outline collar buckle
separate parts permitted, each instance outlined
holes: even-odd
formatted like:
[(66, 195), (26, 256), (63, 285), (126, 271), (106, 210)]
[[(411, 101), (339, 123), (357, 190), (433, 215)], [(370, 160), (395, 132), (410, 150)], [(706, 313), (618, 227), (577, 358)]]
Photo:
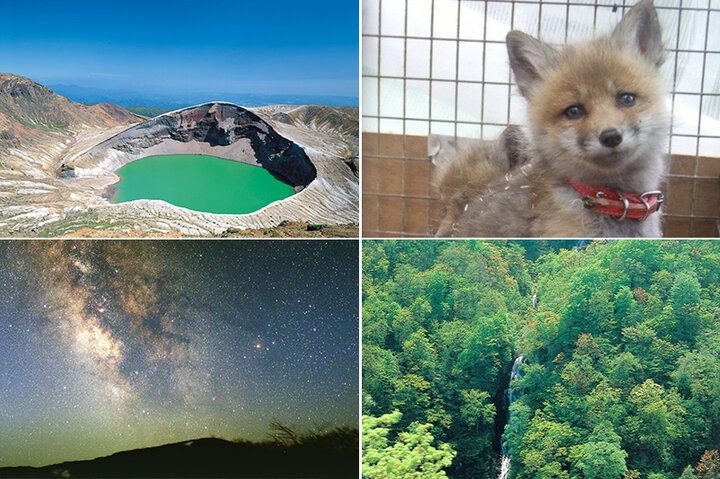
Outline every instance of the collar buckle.
[(599, 214), (612, 216), (619, 222), (631, 219), (642, 221), (646, 219), (653, 213), (659, 210), (664, 201), (664, 196), (660, 190), (652, 190), (637, 194), (607, 187), (597, 187), (576, 182), (569, 178), (570, 186), (581, 195), (583, 207), (590, 209)]
[(663, 203), (664, 201), (664, 197), (663, 193), (659, 190), (653, 190), (642, 193), (638, 196), (645, 208), (645, 212), (644, 216), (639, 221), (644, 221), (648, 217), (651, 212), (651, 207), (648, 202), (647, 198), (653, 195), (655, 195), (657, 199), (656, 202), (656, 207), (654, 211), (658, 211)]
[(664, 197), (663, 193), (659, 190), (651, 190), (653, 191), (648, 191), (643, 193), (639, 195), (639, 199), (640, 198), (644, 200), (645, 198), (653, 195), (657, 196), (657, 200), (658, 210), (660, 207), (664, 202)]
[[(615, 192), (623, 203), (623, 211), (621, 216), (617, 218), (617, 221), (620, 222), (624, 221), (627, 217), (628, 212), (630, 207), (630, 203), (627, 197), (619, 190), (615, 190)], [(649, 210), (649, 208), (646, 212), (646, 217)]]

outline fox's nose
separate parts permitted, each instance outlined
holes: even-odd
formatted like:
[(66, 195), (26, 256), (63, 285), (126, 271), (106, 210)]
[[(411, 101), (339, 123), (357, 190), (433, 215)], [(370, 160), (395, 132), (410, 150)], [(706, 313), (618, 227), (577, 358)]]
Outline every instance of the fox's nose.
[(616, 129), (608, 129), (601, 132), (599, 136), (599, 140), (602, 145), (609, 148), (613, 148), (617, 146), (621, 143), (623, 138), (621, 132)]

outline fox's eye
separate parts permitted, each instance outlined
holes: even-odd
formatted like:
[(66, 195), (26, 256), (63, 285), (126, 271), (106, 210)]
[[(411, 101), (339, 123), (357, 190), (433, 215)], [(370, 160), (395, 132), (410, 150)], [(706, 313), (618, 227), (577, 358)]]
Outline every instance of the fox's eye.
[(563, 115), (567, 118), (572, 120), (577, 119), (584, 116), (585, 112), (584, 108), (580, 105), (571, 105), (564, 110)]
[(618, 95), (617, 100), (618, 105), (625, 107), (629, 107), (634, 105), (636, 101), (636, 95), (632, 93), (622, 93)]

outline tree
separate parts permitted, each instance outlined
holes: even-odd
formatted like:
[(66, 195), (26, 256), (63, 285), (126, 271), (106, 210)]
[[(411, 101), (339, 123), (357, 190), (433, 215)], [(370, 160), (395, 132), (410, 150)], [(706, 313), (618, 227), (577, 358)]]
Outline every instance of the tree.
[(376, 412), (382, 413), (389, 412), (394, 394), (395, 384), (396, 380), (401, 376), (399, 367), (396, 359), (392, 352), (383, 349), (372, 344), (368, 345), (363, 345), (362, 354), (363, 390), (367, 392), (373, 401), (366, 403), (373, 408), (365, 413)]
[(614, 314), (616, 325), (621, 328), (633, 326), (642, 320), (643, 310), (639, 303), (647, 304), (648, 300), (648, 295), (643, 288), (638, 287), (632, 292), (624, 285), (615, 296), (613, 304), (614, 308)]
[(687, 411), (686, 418), (687, 426), (693, 433), (690, 439), (685, 444), (687, 449), (683, 458), (685, 463), (695, 460), (704, 450), (717, 447), (720, 434), (720, 340), (720, 332), (713, 335), (706, 335), (698, 343), (698, 349), (687, 353), (678, 359), (676, 369), (671, 375), (673, 382), (685, 400), (683, 404)]
[(460, 415), (467, 425), (475, 428), (477, 433), (481, 423), (492, 424), (495, 416), (495, 407), (490, 400), (490, 396), (488, 392), (475, 389), (461, 391), (462, 404), (460, 408)]
[(407, 374), (397, 381), (395, 395), (392, 403), (394, 407), (400, 410), (405, 417), (405, 423), (417, 421), (426, 420), (428, 410), (432, 404), (429, 391), (431, 384), (423, 378), (415, 374)]
[(404, 343), (400, 358), (403, 366), (406, 373), (416, 374), (430, 381), (434, 378), (436, 369), (437, 356), (430, 342), (427, 338), (423, 329), (412, 333)]
[(458, 364), (458, 357), (463, 352), (472, 333), (470, 326), (464, 322), (456, 320), (444, 323), (439, 329), (434, 337), (438, 360), (438, 365), (441, 375), (441, 380), (445, 387), (456, 386), (463, 387), (457, 383), (463, 379), (462, 371)]
[(287, 447), (296, 446), (302, 442), (303, 436), (296, 429), (275, 419), (270, 422), (270, 430), (269, 435), (275, 443), (281, 444)]
[(514, 450), (518, 447), (522, 438), (528, 423), (533, 415), (531, 409), (520, 400), (513, 402), (509, 409), (509, 419), (502, 437), (502, 447), (504, 455), (512, 455)]
[(668, 271), (663, 269), (655, 272), (652, 274), (651, 285), (649, 289), (649, 293), (657, 295), (663, 300), (667, 299), (668, 296), (673, 283), (673, 275)]
[(608, 378), (614, 386), (627, 387), (631, 387), (637, 384), (637, 378), (641, 376), (643, 369), (639, 360), (631, 353), (626, 351), (611, 359), (609, 365)]
[(667, 462), (668, 453), (672, 443), (681, 438), (686, 434), (683, 422), (685, 411), (681, 404), (681, 399), (676, 390), (672, 389), (668, 391), (661, 385), (656, 383), (651, 379), (647, 379), (644, 383), (633, 388), (630, 393), (630, 401), (633, 407), (632, 415), (627, 418), (628, 429), (627, 433), (634, 450), (631, 458), (647, 467), (658, 464), (665, 466)]
[(567, 305), (563, 315), (563, 320), (559, 326), (559, 334), (556, 352), (571, 350), (581, 333), (588, 332), (596, 333), (606, 331), (608, 317), (613, 312), (604, 291), (607, 287), (608, 272), (597, 265), (588, 265), (579, 269), (573, 274), (571, 281), (573, 288), (567, 299)]
[(627, 471), (626, 461), (627, 453), (619, 447), (621, 438), (615, 432), (611, 423), (607, 421), (602, 421), (594, 430), (584, 448), (580, 466), (586, 479), (618, 479), (624, 476)]
[(480, 317), (476, 319), (472, 333), (465, 349), (458, 357), (458, 365), (467, 377), (469, 388), (474, 388), (486, 390), (498, 380), (498, 373), (501, 367), (511, 360), (510, 347), (505, 336), (505, 331), (507, 327), (505, 316), (498, 314), (494, 318)]
[(422, 297), (425, 286), (424, 275), (411, 265), (407, 264), (402, 264), (397, 267), (394, 277), (395, 287), (393, 292), (396, 299), (401, 306), (409, 306), (418, 297)]
[(421, 297), (418, 298), (411, 304), (410, 309), (412, 313), (414, 319), (424, 327), (427, 328), (428, 326), (427, 322), (432, 312), (432, 308), (428, 301)]
[(623, 286), (616, 294), (614, 300), (614, 312), (617, 322), (623, 326), (627, 326), (624, 322), (625, 317), (629, 314), (632, 302), (634, 301), (633, 295), (631, 291), (627, 286)]
[(691, 343), (697, 335), (697, 331), (699, 327), (700, 317), (698, 309), (700, 298), (700, 293), (701, 287), (694, 273), (689, 271), (684, 271), (677, 274), (670, 293), (670, 301), (673, 313), (672, 320), (673, 328), (670, 335), (675, 339)]
[(717, 450), (706, 450), (703, 454), (695, 470), (697, 474), (698, 479), (720, 479), (720, 457)]
[(604, 381), (599, 383), (587, 397), (588, 411), (587, 416), (587, 420), (594, 424), (604, 420), (608, 421), (615, 425), (620, 425), (622, 421), (627, 415), (627, 407), (623, 400), (623, 393), (621, 389), (611, 387), (608, 382)]
[[(368, 279), (372, 278), (378, 281), (383, 282), (387, 279), (388, 275), (389, 262), (380, 242), (367, 241), (363, 243), (363, 253), (362, 257), (363, 273)], [(367, 283), (364, 279), (363, 283), (364, 287)]]
[(396, 302), (388, 300), (386, 292), (378, 294), (374, 291), (369, 291), (364, 289), (364, 296), (362, 312), (363, 326), (363, 344), (374, 344), (383, 348), (386, 343), (386, 338), (390, 330), (390, 325), (393, 319), (400, 310), (400, 306)]
[(390, 427), (398, 423), (403, 415), (398, 411), (377, 418), (369, 416), (362, 416), (362, 477), (369, 479), (434, 479), (447, 477), (444, 468), (450, 465), (456, 453), (448, 444), (433, 445), (434, 439), (430, 432), (431, 424), (412, 423), (407, 431), (400, 432), (392, 445), (388, 439)]
[(517, 456), (523, 466), (523, 474), (519, 474), (520, 477), (568, 478), (567, 469), (572, 445), (577, 444), (577, 434), (568, 423), (550, 419), (542, 411), (538, 411), (530, 421), (528, 428), (522, 439), (514, 457)]
[(697, 479), (697, 477), (694, 473), (694, 471), (691, 465), (688, 465), (683, 471), (683, 472), (679, 479)]
[(427, 287), (426, 297), (432, 309), (432, 314), (437, 318), (444, 318), (446, 313), (450, 310), (446, 301), (450, 286), (452, 276), (452, 272), (449, 267), (437, 265), (429, 273)]
[(598, 336), (608, 331), (615, 323), (613, 316), (613, 305), (609, 298), (609, 293), (604, 290), (596, 290), (591, 293), (588, 304), (585, 332)]

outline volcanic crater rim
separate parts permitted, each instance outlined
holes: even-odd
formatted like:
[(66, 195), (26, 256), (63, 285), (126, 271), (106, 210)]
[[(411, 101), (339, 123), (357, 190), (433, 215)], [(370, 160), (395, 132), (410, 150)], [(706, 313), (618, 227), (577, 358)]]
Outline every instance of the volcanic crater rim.
[(112, 174), (126, 164), (150, 156), (184, 154), (194, 154), (215, 157), (262, 167), (298, 191), (310, 184), (318, 176), (315, 166), (302, 147), (279, 133), (258, 115), (246, 108), (225, 102), (210, 102), (166, 113), (129, 128), (98, 144), (72, 158), (66, 158), (61, 165), (57, 175), (67, 177), (94, 177)]

